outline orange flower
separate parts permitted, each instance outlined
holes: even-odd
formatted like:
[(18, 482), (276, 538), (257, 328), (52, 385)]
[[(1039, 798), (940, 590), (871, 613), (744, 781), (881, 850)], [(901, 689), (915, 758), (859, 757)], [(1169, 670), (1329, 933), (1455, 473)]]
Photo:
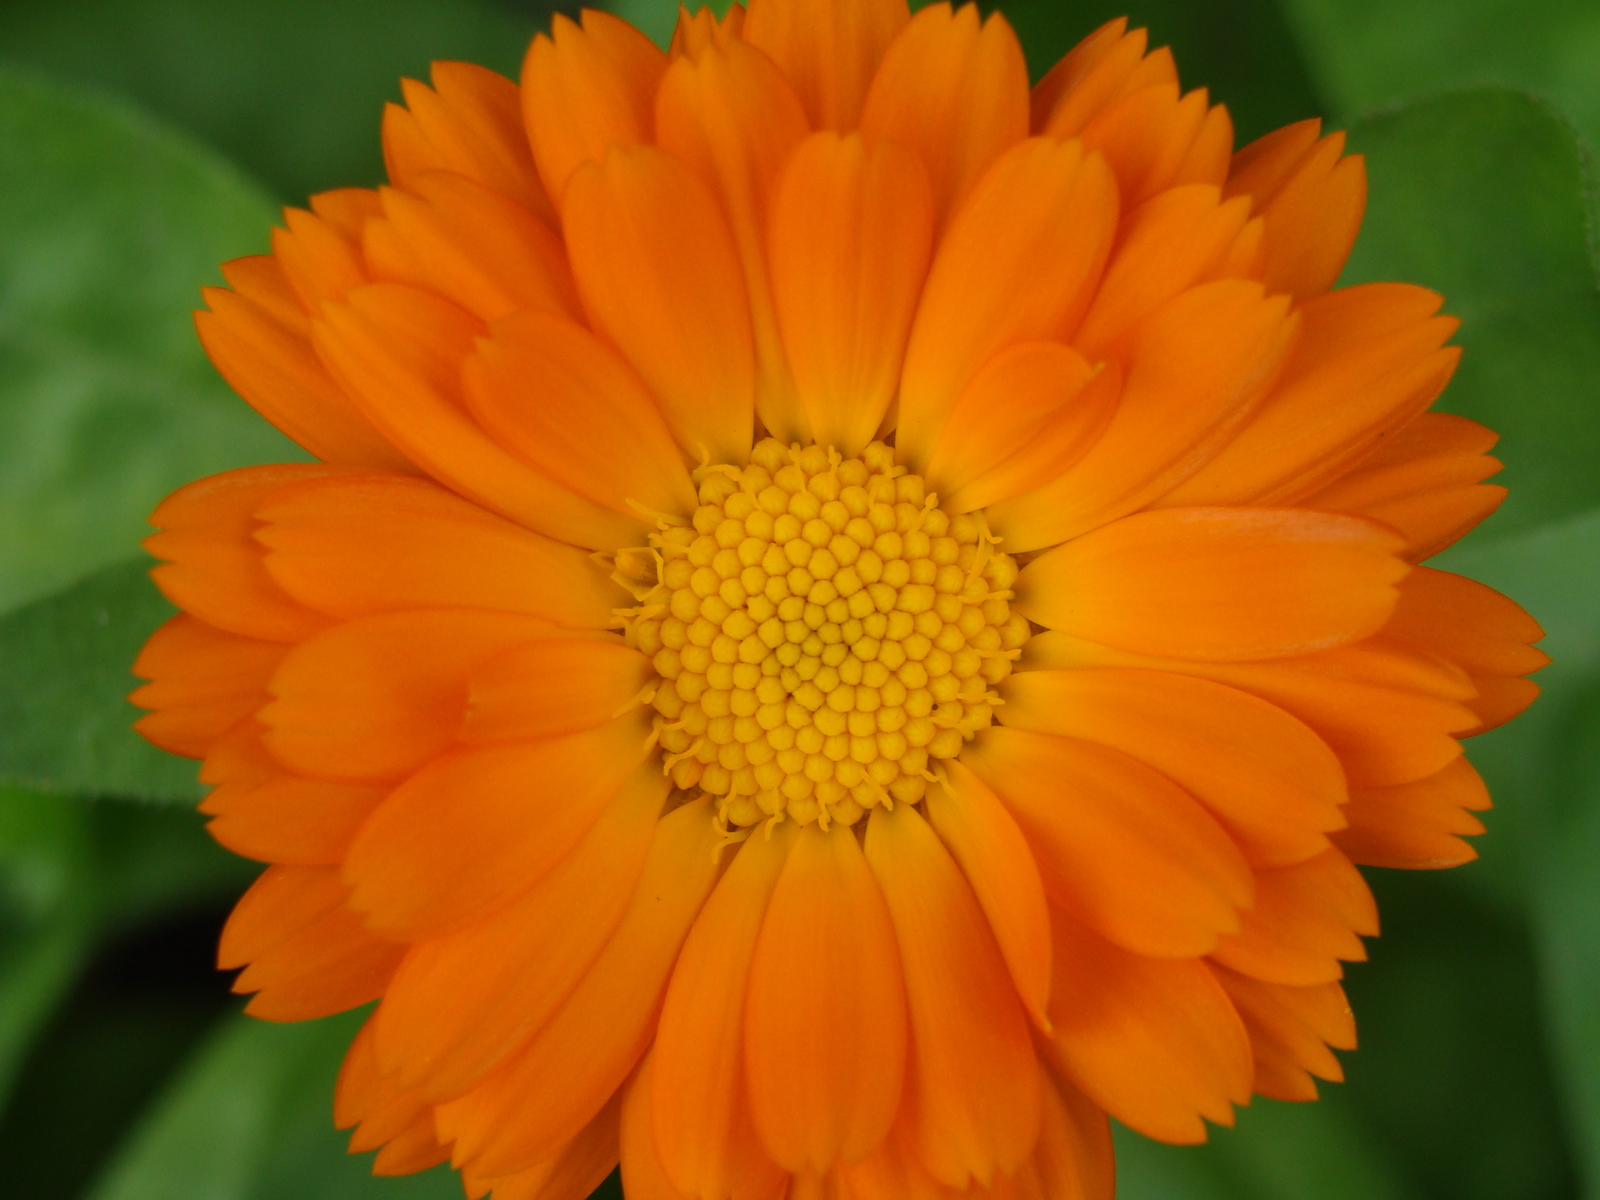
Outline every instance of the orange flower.
[(297, 1021), (380, 1000), (346, 1060), (336, 1114), (387, 1173), (454, 1160), (474, 1198), (577, 1200), (620, 1161), (631, 1200), (1105, 1198), (1113, 1188), (1107, 1113), (1154, 1138), (1193, 1143), (1252, 1094), (1310, 1100), (1355, 1036), (1338, 979), (1377, 919), (1356, 863), (1433, 868), (1465, 862), (1487, 798), (1459, 743), (1529, 704), (1540, 630), (1517, 606), (1475, 582), (1418, 565), (1498, 504), (1489, 430), (1428, 409), (1457, 363), (1440, 297), (1404, 283), (1332, 289), (1365, 203), (1362, 163), (1307, 121), (1233, 152), (1230, 119), (1119, 20), (1094, 33), (1033, 88), (1007, 22), (937, 3), (910, 17), (904, 0), (756, 0), (723, 20), (686, 14), (666, 55), (624, 22), (593, 11), (533, 41), (520, 87), (477, 67), (440, 63), (383, 121), (390, 187), (324, 193), (288, 215), (269, 255), (232, 262), (198, 323), (211, 358), (248, 401), (322, 461), (236, 470), (183, 488), (155, 512), (156, 581), (183, 610), (139, 659), (147, 738), (202, 760), (215, 837), (270, 866), (236, 908), (220, 948), (259, 1017)]

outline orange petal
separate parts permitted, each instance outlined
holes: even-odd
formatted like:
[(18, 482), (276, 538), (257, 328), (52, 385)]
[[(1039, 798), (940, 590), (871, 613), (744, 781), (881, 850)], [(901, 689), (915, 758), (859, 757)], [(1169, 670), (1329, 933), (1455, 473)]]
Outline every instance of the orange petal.
[(1352, 786), (1378, 786), (1403, 782), (1434, 773), (1461, 753), (1457, 736), (1472, 725), (1474, 715), (1464, 706), (1474, 690), (1464, 673), (1432, 655), (1417, 654), (1383, 636), (1301, 657), (1253, 663), (1198, 663), (1133, 654), (1048, 631), (1029, 641), (1025, 661), (1035, 668), (1132, 667), (1194, 675), (1260, 696), (1307, 724), (1336, 752)]
[(217, 961), (223, 969), (249, 964), (233, 983), (234, 992), (257, 992), (245, 1011), (266, 1020), (291, 1021), (327, 1016), (368, 1002), (380, 996), (406, 948), (370, 933), (344, 903), (347, 891), (333, 868), (275, 866), (268, 869), (238, 903), (222, 935)]
[(628, 599), (582, 552), (518, 527), (428, 482), (390, 477), (367, 476), (326, 480), (280, 489), (256, 511), (265, 526), (256, 536), (269, 550), (267, 570), (286, 591), (314, 609), (344, 618), (429, 607), (483, 608), (536, 615), (571, 629), (602, 629), (614, 623), (613, 608)]
[(743, 6), (735, 2), (730, 4), (720, 18), (712, 6), (703, 6), (691, 11), (685, 6), (679, 6), (678, 19), (669, 48), (669, 59), (675, 61), (683, 57), (697, 58), (713, 47), (725, 50), (741, 37), (745, 13)]
[(259, 525), (253, 511), (268, 495), (284, 485), (337, 474), (338, 468), (296, 463), (248, 467), (211, 476), (185, 486), (162, 501), (149, 520), (161, 531), (144, 540), (144, 548), (164, 562), (151, 573), (164, 595), (181, 608), (220, 629), (250, 637), (293, 644), (328, 625), (327, 619), (286, 595), (263, 566), (264, 548), (251, 537)]
[(991, 929), (967, 881), (930, 826), (910, 804), (872, 809), (865, 841), (866, 857), (882, 891), (894, 926), (904, 970), (911, 1034), (907, 1097), (920, 1158), (931, 1175), (958, 1189), (974, 1179), (986, 1188), (1001, 1174), (1012, 1175), (1032, 1150), (1038, 1135), (1041, 1105), (1038, 1069), (1027, 1018)]
[(1007, 345), (1019, 341), (1067, 339), (1085, 310), (1109, 251), (1116, 220), (1115, 186), (1102, 159), (1086, 156), (1077, 144), (1034, 138), (1016, 145), (990, 166), (952, 222), (937, 251), (911, 333), (901, 385), (897, 453), (917, 470), (925, 464), (960, 393), (981, 366)]
[(1355, 1048), (1355, 1032), (1350, 1007), (1338, 982), (1330, 982), (1308, 987), (1292, 987), (1260, 982), (1213, 965), (1212, 972), (1229, 994), (1249, 1034), (1255, 1069), (1252, 1091), (1271, 1098), (1288, 1101), (1315, 1100), (1318, 1092), (1311, 1075), (1335, 1082), (1343, 1080), (1343, 1069), (1328, 1047)]
[(569, 637), (529, 642), (489, 659), (471, 675), (460, 737), (475, 742), (544, 738), (602, 725), (634, 702), (654, 675), (648, 657), (614, 641)]
[(953, 11), (948, 2), (923, 7), (889, 46), (874, 78), (861, 117), (861, 132), (869, 141), (884, 138), (914, 149), (926, 165), (933, 187), (935, 224), (943, 226), (993, 160), (1028, 136), (1029, 112), (1027, 70), (1021, 47), (1008, 21), (998, 12), (981, 21), (976, 6), (965, 5)]
[(386, 105), (383, 123), (384, 154), (389, 178), (396, 186), (407, 187), (422, 173), (441, 170), (467, 177), (508, 197), (554, 228), (557, 218), (533, 162), (523, 124), (519, 86), (497, 73), (471, 63), (440, 61), (431, 65), (432, 88), (414, 80), (401, 81), (406, 107)]
[(1124, 208), (1134, 207), (1176, 183), (1223, 183), (1228, 163), (1226, 155), (1208, 157), (1214, 178), (1180, 178), (1180, 173), (1189, 162), (1189, 154), (1205, 123), (1209, 109), (1206, 89), (1198, 89), (1181, 96), (1176, 80), (1143, 86), (1118, 99), (1092, 118), (1077, 135), (1086, 149), (1103, 153), (1117, 179), (1119, 195)]
[(380, 257), (371, 252), (374, 238), (384, 238), (392, 253), (387, 271), (374, 267), (374, 278), (430, 289), (487, 322), (527, 308), (576, 316), (580, 309), (561, 242), (546, 225), (521, 206), (463, 175), (430, 171), (412, 178), (405, 190), (386, 188), (381, 191), (385, 220), (370, 222), (364, 234), (370, 260)]
[(234, 852), (263, 861), (307, 865), (334, 865), (341, 862), (359, 826), (387, 793), (387, 787), (345, 784), (304, 777), (286, 771), (261, 742), (262, 727), (254, 720), (239, 723), (211, 748), (201, 771), (201, 781), (214, 786), (199, 808), (213, 818), (206, 828), (218, 842)]
[[(1176, 170), (1169, 178), (1169, 187), (1193, 184), (1222, 185), (1227, 178), (1234, 148), (1234, 129), (1231, 116), (1223, 104), (1208, 107)], [(1196, 92), (1184, 97), (1184, 103), (1189, 103)]]
[(312, 335), (322, 360), (376, 426), (444, 485), (511, 519), (556, 538), (593, 547), (608, 547), (638, 541), (642, 523), (592, 504), (531, 469), (493, 441), (460, 406), (460, 368), (483, 329), (480, 321), (446, 301), (402, 285), (376, 284), (351, 293), (346, 304), (325, 303)]
[(581, 26), (560, 13), (552, 18), (551, 34), (534, 37), (523, 64), (521, 97), (528, 138), (547, 194), (563, 209), (566, 188), (575, 171), (586, 162), (602, 162), (610, 146), (628, 146), (648, 141), (652, 133), (654, 97), (667, 61), (662, 52), (631, 24), (607, 13), (588, 8), (582, 12)]
[(1227, 996), (1201, 960), (1152, 959), (1120, 949), (1059, 913), (1055, 924), (1057, 985), (1052, 990), (1053, 1047), (1059, 1067), (1097, 1104), (1134, 1130), (1163, 1141), (1194, 1144), (1206, 1139), (1202, 1118), (1231, 1126), (1233, 1104), (1244, 1104), (1250, 1095), (1251, 1061), (1247, 1034)]
[(134, 725), (147, 740), (167, 751), (192, 758), (203, 758), (225, 733), (268, 701), (267, 683), (288, 649), (285, 645), (229, 634), (181, 612), (160, 626), (143, 647), (133, 665), (132, 674), (151, 681), (135, 690), (128, 700), (151, 711)]
[[(742, 42), (724, 35), (673, 63), (664, 78), (656, 102), (657, 143), (712, 183), (726, 212), (743, 269), (750, 305), (757, 364), (756, 411), (766, 429), (781, 441), (805, 440), (805, 427), (778, 329), (767, 260), (767, 214), (782, 166), (809, 129), (805, 113), (789, 85), (769, 58)], [(714, 24), (707, 8), (695, 14)], [(692, 20), (684, 9), (680, 26)]]
[(457, 1162), (472, 1162), (484, 1174), (506, 1174), (546, 1158), (579, 1132), (621, 1086), (646, 1049), (666, 981), (682, 943), (716, 878), (719, 829), (713, 822), (709, 802), (703, 798), (677, 808), (660, 821), (640, 882), (626, 913), (602, 953), (558, 1011), (527, 1047), (474, 1091), (437, 1109), (441, 1133), (455, 1137)]
[(1145, 318), (1186, 289), (1217, 274), (1240, 235), (1250, 214), (1247, 200), (1222, 201), (1219, 188), (1191, 184), (1162, 192), (1129, 211), (1119, 229), (1118, 243), (1093, 302), (1073, 340), (1076, 347), (1093, 359), (1126, 352), (1126, 341)]
[(382, 1071), (375, 1052), (374, 1041), (375, 1018), (369, 1017), (355, 1036), (343, 1059), (336, 1084), (334, 1103), (335, 1126), (340, 1129), (359, 1126), (351, 1136), (350, 1152), (369, 1151), (397, 1136), (423, 1114), (432, 1119), (431, 1108), (413, 1091), (400, 1086), (393, 1076)]
[(1032, 1159), (1017, 1176), (1016, 1200), (1113, 1200), (1115, 1189), (1114, 1153), (1109, 1123), (1104, 1112), (1075, 1087), (1045, 1069), (1044, 1106), (1039, 1142)]
[(1316, 141), (1317, 123), (1304, 122), (1270, 134), (1237, 153), (1227, 186), (1228, 195), (1248, 194), (1265, 219), (1266, 283), (1270, 289), (1302, 300), (1329, 290), (1341, 272), (1359, 230), (1367, 198), (1363, 156), (1342, 157), (1346, 135), (1340, 131)]
[(880, 142), (869, 147), (860, 137), (821, 132), (804, 141), (791, 157), (776, 189), (770, 217), (770, 256), (776, 313), (804, 416), (815, 442), (854, 456), (875, 436), (895, 395), (908, 332), (927, 270), (932, 242), (932, 209), (926, 174), (914, 155), (896, 143)]
[(456, 751), (439, 758), (391, 794), (364, 826), (345, 861), (345, 878), (355, 885), (351, 904), (366, 913), (373, 928), (411, 939), (440, 935), (506, 901), (539, 880), (576, 845), (647, 754), (647, 724), (636, 713), (597, 729), (549, 740)]
[(1442, 297), (1406, 284), (1366, 284), (1315, 297), (1300, 308), (1303, 332), (1280, 380), (1236, 438), (1200, 470), (1159, 501), (1164, 505), (1304, 502), (1302, 498), (1331, 482), (1392, 438), (1435, 399), (1452, 374), (1460, 351), (1441, 347), (1457, 327), (1455, 319), (1435, 316)]
[(746, 989), (757, 940), (771, 898), (794, 842), (795, 826), (785, 822), (769, 837), (759, 830), (742, 843), (689, 933), (669, 983), (655, 1039), (652, 1089), (648, 1115), (662, 1166), (678, 1192), (711, 1200), (780, 1190), (783, 1182), (780, 1170), (762, 1155), (751, 1130), (743, 1076), (742, 1035)]
[(380, 1149), (373, 1160), (372, 1173), (376, 1176), (396, 1176), (416, 1173), (448, 1161), (450, 1154), (449, 1146), (439, 1142), (435, 1134), (432, 1112), (418, 1113), (410, 1124)]
[(1022, 342), (1004, 349), (979, 370), (957, 399), (923, 473), (938, 490), (948, 511), (968, 512), (1024, 492), (1053, 479), (1083, 456), (1105, 429), (1115, 413), (1121, 385), (1121, 371), (1113, 365), (1092, 366), (1074, 350), (1057, 342)]
[(1236, 936), (1224, 936), (1210, 957), (1239, 973), (1273, 982), (1300, 986), (1330, 982), (1342, 975), (1337, 960), (1362, 961), (1367, 955), (1357, 935), (1376, 936), (1378, 929), (1377, 907), (1360, 873), (1337, 848), (1331, 847), (1323, 853), (1296, 865), (1256, 873), (1256, 904), (1242, 915), (1242, 928)]
[(1267, 701), (1209, 681), (1163, 672), (1103, 668), (1065, 671), (1024, 671), (1007, 679), (1001, 690), (1006, 702), (996, 713), (1005, 726), (1095, 741), (1116, 748), (1167, 775), (1207, 807), (1228, 828), (1252, 865), (1284, 865), (1308, 858), (1326, 848), (1325, 831), (1342, 827), (1345, 781), (1335, 755), (1307, 727)]
[(281, 263), (271, 254), (243, 256), (221, 264), (220, 270), (229, 288), (261, 309), (266, 316), (297, 337), (304, 338), (310, 330), (309, 318), (296, 297)]
[[(360, 221), (350, 220), (363, 206), (350, 203), (354, 195), (364, 195), (369, 217), (381, 215), (376, 192), (363, 189), (342, 189), (344, 203), (334, 202), (335, 213), (326, 211), (330, 197), (340, 197), (340, 191), (311, 197), (316, 213), (293, 207), (284, 209), (285, 226), (272, 230), (272, 251), (303, 311), (315, 315), (322, 300), (339, 298), (370, 281), (360, 253)], [(336, 215), (344, 217), (339, 222), (329, 218)]]
[(1140, 513), (1120, 519), (1051, 550), (1022, 569), (1011, 607), (1031, 620), (1066, 633), (1138, 653), (1186, 659), (1233, 661), (1301, 655), (1362, 639), (1377, 631), (1391, 615), (1407, 565), (1395, 556), (1400, 540), (1385, 527), (1357, 518), (1298, 509), (1187, 508)]
[(1398, 431), (1356, 469), (1302, 502), (1308, 506), (1354, 513), (1384, 523), (1398, 530), (1407, 541), (1405, 556), (1412, 561), (1424, 560), (1448, 547), (1495, 510), (1507, 494), (1505, 488), (1480, 482), (1501, 469), (1500, 462), (1486, 453), (1498, 436), (1473, 421), (1443, 413), (1426, 412)]
[(497, 323), (466, 364), (464, 374), (467, 403), (489, 433), (545, 475), (595, 503), (636, 518), (644, 511), (688, 515), (696, 506), (695, 490), (667, 424), (647, 389), (616, 352), (576, 322), (552, 313), (524, 312)]
[(396, 471), (414, 470), (407, 458), (376, 430), (359, 408), (338, 388), (314, 354), (303, 331), (290, 327), (258, 300), (219, 288), (202, 288), (202, 295), (209, 309), (194, 313), (197, 332), (209, 358), (228, 383), (261, 415), (313, 455), (328, 462)]
[(911, 17), (905, 0), (751, 0), (743, 25), (743, 38), (773, 59), (793, 86), (815, 128), (849, 131), (857, 126), (872, 79), (886, 51)]
[(1399, 603), (1383, 634), (1460, 665), (1480, 694), (1466, 704), (1480, 717), (1481, 725), (1457, 736), (1471, 736), (1502, 724), (1525, 709), (1538, 694), (1538, 686), (1520, 677), (1536, 672), (1549, 663), (1549, 657), (1530, 644), (1545, 636), (1538, 623), (1510, 599), (1484, 585), (1464, 577), (1426, 567), (1416, 567), (1401, 585)]
[(346, 891), (334, 869), (275, 865), (267, 868), (237, 902), (222, 931), (217, 958), (219, 969), (235, 969), (279, 946), (342, 905)]
[(1178, 82), (1171, 54), (1161, 49), (1146, 57), (1147, 31), (1141, 28), (1127, 32), (1127, 18), (1116, 18), (1095, 30), (1053, 66), (1033, 89), (1031, 100), (1032, 130), (1064, 139), (1076, 136), (1097, 113), (1138, 88), (1164, 82)]
[[(836, 1185), (838, 1200), (950, 1200), (958, 1194), (930, 1175), (920, 1156), (914, 1131), (910, 1127), (907, 1110), (903, 1107), (890, 1136), (870, 1155), (859, 1163), (838, 1168), (826, 1184)], [(992, 1193), (987, 1189), (975, 1185), (958, 1193), (963, 1198), (989, 1197)]]
[(1025, 1008), (1040, 1028), (1048, 1030), (1046, 1010), (1051, 973), (1049, 919), (1039, 867), (1018, 823), (982, 779), (957, 760), (947, 763), (944, 784), (928, 791), (925, 800), (926, 815), (961, 867), (991, 927)]
[(621, 1132), (622, 1185), (629, 1200), (687, 1200), (667, 1174), (661, 1158), (652, 1119), (654, 1108), (654, 1048), (641, 1061), (632, 1079), (624, 1085)]
[(886, 1137), (899, 1102), (906, 1054), (906, 996), (890, 911), (851, 828), (835, 824), (827, 833), (812, 824), (800, 830), (765, 914), (751, 964), (744, 1022), (745, 1071), (753, 1122), (768, 1153), (781, 1167), (793, 1171), (827, 1172), (837, 1159), (860, 1161)]
[(380, 782), (400, 779), (423, 765), (454, 743), (466, 709), (468, 677), (484, 663), (507, 649), (548, 635), (548, 622), (516, 614), (451, 609), (387, 614), (345, 622), (293, 648), (269, 684), (273, 699), (261, 712), (265, 744), (284, 765), (305, 775), (356, 782)]
[(655, 394), (680, 444), (693, 458), (708, 452), (713, 460), (741, 462), (749, 456), (753, 429), (755, 366), (750, 308), (737, 249), (715, 197), (695, 173), (673, 156), (651, 147), (612, 150), (601, 163), (588, 165), (574, 174), (563, 210), (568, 248), (579, 291), (594, 328), (623, 351)]
[[(623, 1097), (619, 1091), (584, 1128), (581, 1132), (560, 1151), (536, 1167), (484, 1182), (484, 1194), (492, 1187), (495, 1200), (586, 1200), (617, 1167), (620, 1157), (620, 1125)], [(469, 1186), (474, 1177), (470, 1171), (462, 1171), (463, 1182)]]
[(965, 756), (972, 769), (998, 792), (1028, 838), (1051, 899), (1105, 937), (1134, 952), (1161, 957), (1191, 957), (1211, 951), (1220, 935), (1240, 929), (1238, 910), (1252, 902), (1252, 878), (1248, 867), (1227, 833), (1191, 796), (1154, 770), (1116, 750), (1076, 738), (1063, 738), (1002, 727), (986, 731)]
[(1233, 156), (1226, 191), (1231, 196), (1251, 196), (1255, 208), (1260, 209), (1280, 190), (1309, 150), (1318, 142), (1322, 120), (1314, 118), (1299, 121), (1270, 132), (1238, 150)]
[(1485, 784), (1464, 757), (1459, 757), (1434, 776), (1396, 786), (1353, 790), (1346, 811), (1349, 827), (1334, 834), (1334, 841), (1352, 860), (1363, 865), (1416, 869), (1453, 867), (1477, 858), (1477, 852), (1458, 835), (1470, 836), (1483, 832), (1482, 823), (1471, 813), (1491, 807)]
[(1298, 323), (1283, 298), (1267, 298), (1257, 283), (1223, 279), (1187, 290), (1146, 318), (1131, 344), (1120, 407), (1103, 435), (1080, 461), (1056, 479), (1029, 493), (997, 504), (987, 513), (991, 527), (1005, 538), (1008, 552), (1017, 552), (1051, 546), (1140, 508), (1200, 468), (1232, 436), (1273, 382), (1293, 345)]
[(391, 983), (376, 1022), (379, 1062), (435, 1102), (460, 1096), (513, 1053), (547, 1022), (596, 960), (627, 910), (645, 863), (669, 784), (658, 768), (648, 763), (623, 785), (578, 844), (527, 891), (494, 914), (454, 934), (415, 945)]

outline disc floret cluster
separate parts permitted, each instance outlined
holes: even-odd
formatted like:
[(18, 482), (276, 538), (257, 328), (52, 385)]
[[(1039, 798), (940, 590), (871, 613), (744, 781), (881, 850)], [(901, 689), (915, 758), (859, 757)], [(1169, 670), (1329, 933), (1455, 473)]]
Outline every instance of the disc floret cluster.
[(699, 504), (689, 525), (666, 525), (649, 540), (652, 553), (619, 558), (619, 567), (639, 566), (641, 606), (628, 614), (627, 639), (651, 657), (661, 683), (653, 695), (665, 765), (677, 788), (712, 795), (729, 825), (743, 828), (774, 817), (852, 824), (876, 804), (920, 801), (939, 760), (953, 758), (977, 731), (989, 725), (999, 698), (992, 688), (1008, 675), (1030, 628), (1008, 605), (1018, 569), (977, 515), (947, 513), (920, 477), (895, 464), (890, 447), (875, 441), (858, 457), (764, 439), (744, 467), (712, 463), (697, 472)]

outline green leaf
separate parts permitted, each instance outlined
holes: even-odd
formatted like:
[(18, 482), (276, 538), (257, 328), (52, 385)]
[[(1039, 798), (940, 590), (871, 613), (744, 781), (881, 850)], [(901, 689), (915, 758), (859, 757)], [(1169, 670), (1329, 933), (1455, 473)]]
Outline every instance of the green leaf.
[(1503, 435), (1496, 452), (1506, 465), (1498, 481), (1510, 487), (1511, 497), (1483, 529), (1482, 538), (1503, 536), (1600, 505), (1600, 341), (1600, 300), (1589, 255), (1582, 153), (1567, 126), (1548, 108), (1523, 94), (1491, 89), (1443, 97), (1361, 122), (1351, 129), (1350, 146), (1366, 156), (1371, 189), (1367, 217), (1342, 283), (1384, 279), (1417, 282), (1444, 293), (1445, 311), (1461, 317), (1462, 363), (1438, 406), (1479, 421)]
[(201, 284), (217, 280), (219, 261), (264, 248), (273, 213), (261, 193), (230, 168), (134, 112), (11, 72), (0, 72), (0, 287), (0, 610), (57, 590), (90, 571), (133, 554), (151, 506), (170, 490), (193, 478), (245, 463), (302, 456), (222, 384), (200, 350), (190, 318)]
[(125, 699), (138, 682), (131, 674), (131, 665), (146, 637), (174, 611), (149, 580), (147, 559), (106, 568), (57, 595), (26, 605), (0, 618), (0, 659), (7, 667), (0, 675), (0, 778), (43, 790), (193, 802), (200, 794), (195, 763), (156, 749), (132, 730), (140, 711)]
[(1284, 0), (1284, 6), (1322, 90), (1337, 115), (1346, 120), (1365, 111), (1464, 86), (1499, 84), (1530, 90), (1558, 104), (1579, 124), (1593, 145), (1600, 141), (1600, 91), (1594, 83), (1600, 65), (1600, 10), (1589, 0), (1368, 0)]
[(94, 802), (0, 790), (0, 898), (21, 891), (37, 914), (21, 943), (9, 936), (11, 923), (0, 919), (0, 1083), (10, 1084), (10, 1098), (0, 1095), (0, 1159), (7, 1196), (78, 1196), (196, 1043), (221, 1016), (240, 1007), (213, 965), (214, 944), (225, 910), (260, 868), (226, 852), (208, 836), (200, 814), (178, 808)]
[(231, 1020), (199, 1050), (90, 1194), (91, 1200), (357, 1200), (460, 1200), (460, 1182), (446, 1166), (405, 1178), (383, 1179), (370, 1176), (371, 1155), (349, 1156), (345, 1150), (347, 1135), (332, 1129), (332, 1089), (340, 1061), (363, 1016), (359, 1013), (292, 1025), (269, 1024), (241, 1016)]
[(398, 99), (401, 76), (425, 78), (431, 60), (456, 59), (480, 63), (515, 77), (538, 16), (546, 15), (549, 5), (533, 0), (524, 15), (485, 0), (147, 0), (131, 4), (124, 0), (10, 0), (0, 8), (0, 57), (124, 96), (208, 142), (268, 182), (282, 198), (300, 202), (307, 194), (340, 186), (377, 184), (383, 178), (379, 128), (383, 102)]
[(1257, 1098), (1238, 1114), (1235, 1129), (1212, 1129), (1208, 1144), (1194, 1147), (1162, 1145), (1117, 1127), (1118, 1200), (1292, 1200), (1398, 1200), (1418, 1194), (1408, 1189), (1347, 1108), (1334, 1097), (1314, 1104), (1288, 1104)]
[(1531, 882), (1551, 1042), (1557, 1054), (1556, 1069), (1564, 1086), (1568, 1122), (1575, 1136), (1582, 1169), (1592, 1196), (1600, 1185), (1600, 1024), (1594, 1019), (1600, 1005), (1600, 875), (1595, 868), (1595, 848), (1600, 845), (1600, 688), (1594, 689), (1578, 707), (1557, 747), (1562, 764), (1546, 815), (1544, 849)]
[(4, 1102), (28, 1046), (81, 968), (92, 942), (94, 903), (89, 887), (91, 848), (87, 815), (82, 806), (8, 787), (0, 787), (0, 1107)]

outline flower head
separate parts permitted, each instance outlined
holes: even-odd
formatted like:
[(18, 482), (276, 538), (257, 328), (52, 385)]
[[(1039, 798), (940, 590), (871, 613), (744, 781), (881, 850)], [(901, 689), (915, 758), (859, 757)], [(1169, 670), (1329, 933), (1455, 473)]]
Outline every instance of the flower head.
[(520, 87), (480, 68), (441, 62), (383, 120), (390, 186), (327, 192), (288, 214), (269, 255), (233, 261), (198, 321), (208, 352), (241, 395), (321, 461), (237, 470), (184, 487), (155, 512), (156, 581), (182, 609), (139, 658), (147, 738), (202, 760), (215, 837), (269, 866), (229, 920), (220, 954), (260, 1017), (293, 1021), (379, 1001), (346, 1060), (337, 1115), (386, 1173), (455, 1161), (473, 1197), (582, 1198), (619, 1160), (633, 1200), (1108, 1197), (1113, 1183), (1107, 1113), (1158, 1139), (1195, 1142), (1253, 1094), (1309, 1100), (1355, 1035), (1338, 979), (1377, 920), (1357, 863), (1428, 868), (1464, 862), (1487, 796), (1460, 743), (1529, 704), (1539, 628), (1511, 602), (1466, 578), (1418, 565), (1494, 510), (1492, 432), (1428, 409), (1457, 363), (1440, 297), (1404, 283), (1334, 289), (1365, 203), (1362, 163), (1307, 121), (1234, 151), (1229, 117), (1119, 20), (1094, 33), (1032, 88), (1005, 18), (901, 0), (756, 0), (722, 20), (685, 13), (668, 54), (620, 20), (592, 11), (533, 41)]

